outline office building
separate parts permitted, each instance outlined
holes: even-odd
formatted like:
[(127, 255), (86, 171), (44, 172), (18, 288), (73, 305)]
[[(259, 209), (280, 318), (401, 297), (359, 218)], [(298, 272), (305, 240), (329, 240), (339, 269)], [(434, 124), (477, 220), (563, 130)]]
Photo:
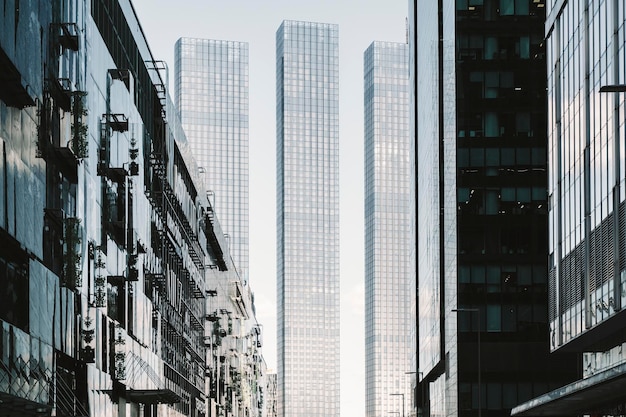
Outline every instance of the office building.
[(547, 64), (549, 182), (548, 186), (550, 235), (548, 264), (550, 296), (549, 313), (549, 344), (555, 358), (566, 352), (574, 352), (581, 358), (577, 366), (581, 370), (576, 381), (519, 405), (512, 411), (515, 416), (590, 415), (623, 415), (626, 403), (626, 327), (624, 320), (624, 306), (626, 302), (626, 233), (624, 137), (624, 95), (626, 80), (624, 45), (626, 5), (622, 2), (546, 2), (547, 18), (545, 28)]
[[(234, 415), (260, 416), (260, 380), (264, 371), (258, 324), (253, 316), (252, 294), (239, 279), (228, 253), (228, 245), (202, 182), (174, 107), (168, 95), (165, 68), (151, 53), (130, 0), (41, 1), (0, 8), (0, 160), (0, 408), (1, 416), (209, 416), (218, 408)], [(210, 317), (206, 310), (220, 300), (220, 317)], [(217, 393), (206, 391), (207, 386), (217, 386)]]
[(338, 26), (331, 24), (291, 21), (284, 21), (276, 34), (277, 172), (277, 285), (278, 417), (305, 417), (325, 416), (337, 417), (339, 413), (339, 299), (339, 195), (338, 160), (339, 140), (338, 107)]
[(410, 235), (409, 141), (408, 54), (407, 43), (373, 42), (364, 53), (365, 187), (365, 352), (366, 417), (381, 417), (393, 412), (401, 413), (409, 405), (404, 402), (411, 399), (410, 385), (411, 357), (411, 331), (413, 327), (410, 312), (412, 294), (410, 290), (413, 278), (409, 255)]
[[(413, 325), (409, 331), (411, 351), (410, 357), (411, 373), (410, 384), (412, 392), (408, 415), (414, 417), (418, 415), (418, 403), (422, 404), (421, 398), (417, 389), (423, 373), (419, 371), (417, 346), (418, 330), (418, 323), (416, 314), (418, 296), (416, 266), (417, 249), (416, 240), (416, 197), (417, 193), (416, 182), (416, 127), (417, 118), (416, 111), (416, 77), (417, 73), (416, 48), (417, 40), (416, 33), (417, 11), (417, 0), (409, 0), (408, 4), (407, 29), (409, 80), (408, 92), (409, 98), (409, 139), (410, 143), (409, 154), (409, 210), (411, 214), (409, 226), (410, 233), (409, 256), (409, 263), (411, 277), (409, 290), (412, 295), (410, 302), (410, 319)], [(421, 405), (419, 411), (421, 412)]]
[(543, 1), (486, 1), (418, 2), (416, 29), (416, 176), (417, 210), (416, 216), (418, 300), (417, 307), (417, 368), (422, 379), (416, 390), (420, 407), (429, 415), (465, 416), (508, 415), (514, 405), (575, 379), (577, 365), (574, 355), (550, 356), (548, 339), (548, 230), (546, 100), (544, 25), (545, 5)]
[(220, 217), (220, 222), (224, 231), (229, 236), (230, 253), (243, 281), (248, 282), (249, 245), (249, 125), (248, 44), (243, 42), (186, 38), (180, 38), (175, 45), (175, 73), (176, 105), (194, 156), (205, 175), (205, 182), (214, 206)]

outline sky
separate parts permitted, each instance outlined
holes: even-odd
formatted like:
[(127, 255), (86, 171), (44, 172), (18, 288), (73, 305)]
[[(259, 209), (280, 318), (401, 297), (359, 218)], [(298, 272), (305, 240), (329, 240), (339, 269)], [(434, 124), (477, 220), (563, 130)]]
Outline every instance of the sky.
[(364, 351), (364, 299), (363, 116), (363, 53), (373, 41), (405, 42), (408, 0), (132, 0), (154, 58), (167, 61), (172, 89), (174, 76), (174, 43), (181, 37), (249, 42), (249, 71), (250, 209), (250, 284), (255, 296), (257, 319), (264, 329), (263, 355), (269, 368), (276, 370), (276, 260), (275, 79), (275, 33), (283, 20), (297, 20), (339, 24), (339, 44), (340, 196), (341, 361), (341, 417), (361, 417), (365, 416)]

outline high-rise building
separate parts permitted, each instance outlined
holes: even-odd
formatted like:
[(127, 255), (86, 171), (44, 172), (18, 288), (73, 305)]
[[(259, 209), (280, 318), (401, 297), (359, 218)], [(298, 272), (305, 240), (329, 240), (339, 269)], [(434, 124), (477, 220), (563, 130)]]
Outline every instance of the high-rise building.
[(408, 66), (407, 43), (373, 42), (364, 53), (365, 164), (365, 353), (366, 417), (386, 417), (389, 412), (402, 412), (407, 405), (404, 401), (410, 399), (410, 378), (407, 374), (411, 369), (411, 330), (414, 324), (410, 319), (412, 273), (409, 254), (410, 235), (409, 132)]
[(338, 25), (331, 24), (291, 21), (284, 21), (277, 32), (277, 81), (277, 293), (278, 315), (277, 338), (278, 360), (278, 417), (292, 417), (339, 416), (339, 303), (339, 186), (338, 155), (339, 145), (338, 102)]
[(424, 374), (419, 370), (417, 349), (418, 325), (416, 318), (418, 291), (417, 291), (416, 258), (417, 254), (416, 235), (416, 196), (417, 192), (416, 183), (416, 151), (416, 122), (417, 118), (416, 111), (416, 77), (417, 73), (416, 58), (416, 44), (417, 0), (408, 0), (407, 32), (409, 77), (408, 93), (409, 97), (409, 139), (410, 143), (409, 160), (410, 172), (409, 177), (410, 184), (409, 211), (411, 212), (410, 229), (409, 264), (413, 278), (410, 282), (411, 301), (410, 308), (410, 319), (413, 324), (409, 332), (411, 348), (410, 362), (412, 371), (416, 373), (411, 375), (411, 386), (412, 392), (409, 410), (409, 416), (415, 417), (423, 407), (418, 410), (418, 403), (422, 403), (421, 398), (418, 398), (418, 385)]
[(180, 38), (175, 45), (176, 103), (183, 126), (195, 158), (205, 173), (205, 183), (219, 217), (224, 231), (229, 237), (230, 252), (244, 282), (248, 282), (249, 248), (249, 125), (248, 44), (243, 42), (186, 38)]
[(416, 175), (417, 209), (416, 215), (418, 300), (417, 306), (418, 368), (422, 380), (416, 391), (426, 414), (448, 416), (508, 415), (513, 405), (575, 379), (577, 364), (573, 355), (550, 356), (548, 339), (548, 202), (546, 190), (547, 179), (546, 94), (544, 27), (545, 7), (544, 1), (488, 0), (478, 2), (462, 1), (418, 2), (416, 32)]
[(626, 180), (624, 154), (624, 129), (626, 78), (625, 62), (626, 6), (622, 1), (601, 2), (581, 1), (548, 2), (545, 30), (547, 63), (548, 137), (549, 256), (548, 260), (550, 348), (556, 358), (564, 352), (576, 352), (581, 359), (579, 379), (516, 407), (512, 413), (517, 416), (590, 415), (623, 415), (626, 402), (626, 311)]

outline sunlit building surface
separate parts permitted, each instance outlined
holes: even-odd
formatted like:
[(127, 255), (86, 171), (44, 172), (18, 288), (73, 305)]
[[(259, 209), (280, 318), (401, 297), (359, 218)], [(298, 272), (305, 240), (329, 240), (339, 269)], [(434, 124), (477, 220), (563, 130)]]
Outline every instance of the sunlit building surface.
[(411, 397), (409, 372), (411, 368), (411, 333), (414, 323), (410, 318), (411, 294), (410, 254), (409, 169), (409, 144), (408, 54), (407, 43), (373, 42), (364, 53), (365, 161), (365, 353), (366, 417), (385, 417), (390, 412), (400, 412), (407, 407)]
[(266, 376), (267, 382), (267, 389), (266, 400), (267, 404), (265, 407), (265, 413), (264, 417), (277, 417), (277, 374), (272, 372), (268, 372)]
[(622, 2), (548, 1), (545, 27), (547, 63), (549, 181), (548, 186), (550, 235), (548, 264), (550, 293), (549, 315), (550, 347), (556, 358), (564, 352), (576, 352), (581, 358), (579, 379), (516, 407), (513, 414), (517, 416), (594, 415), (624, 415), (626, 407), (626, 328), (624, 308), (626, 301), (626, 166), (624, 157), (626, 72), (625, 67), (626, 5)]
[(248, 91), (248, 44), (243, 42), (186, 38), (182, 38), (177, 41), (175, 49), (176, 103), (183, 126), (195, 158), (205, 174), (205, 183), (215, 208), (220, 215), (220, 222), (225, 233), (229, 236), (230, 252), (243, 280), (248, 281), (249, 249), (249, 149), (248, 112), (249, 106)]
[(277, 275), (278, 333), (277, 338), (278, 360), (278, 417), (339, 417), (339, 287), (339, 203), (338, 44), (338, 25), (291, 21), (284, 21), (276, 34), (277, 144)]
[(251, 292), (239, 276), (228, 253), (228, 243), (209, 200), (166, 86), (166, 68), (152, 56), (129, 0), (44, 1), (0, 7), (0, 355), (0, 416), (204, 416), (261, 415), (264, 363), (260, 353), (261, 333), (255, 318)]
[[(232, 263), (226, 262), (227, 270), (213, 267), (208, 270), (206, 275), (207, 293), (207, 323), (204, 341), (208, 351), (206, 370), (207, 380), (207, 416), (238, 416), (261, 417), (266, 415), (266, 407), (271, 406), (267, 397), (266, 365), (261, 352), (263, 341), (262, 326), (256, 319), (252, 293), (249, 285), (242, 281)], [(222, 243), (226, 241), (219, 229), (219, 222), (215, 222), (216, 237), (222, 235)]]
[(545, 5), (543, 1), (486, 0), (447, 2), (417, 1), (416, 48), (416, 102), (417, 278), (418, 371), (423, 379), (415, 392), (426, 415), (455, 416), (507, 415), (515, 405), (573, 380), (578, 366), (574, 355), (550, 355), (548, 336), (548, 232), (546, 96), (544, 25)]
[(411, 214), (409, 226), (410, 230), (409, 261), (410, 273), (413, 278), (410, 282), (409, 290), (412, 295), (409, 309), (412, 326), (409, 331), (411, 350), (410, 359), (411, 371), (416, 373), (411, 375), (410, 382), (412, 391), (408, 415), (412, 417), (418, 415), (418, 401), (420, 405), (420, 413), (424, 403), (418, 396), (418, 384), (423, 375), (418, 366), (417, 344), (418, 330), (418, 323), (416, 318), (417, 300), (418, 299), (416, 265), (417, 248), (416, 241), (416, 197), (417, 193), (416, 182), (416, 149), (415, 142), (417, 116), (416, 111), (416, 79), (417, 73), (416, 48), (417, 40), (416, 33), (417, 11), (417, 0), (409, 0), (408, 4), (407, 29), (408, 59), (409, 73), (408, 71), (409, 83), (408, 89), (409, 99), (409, 139), (410, 143), (409, 154), (409, 163), (410, 167), (409, 178), (410, 183), (409, 210)]

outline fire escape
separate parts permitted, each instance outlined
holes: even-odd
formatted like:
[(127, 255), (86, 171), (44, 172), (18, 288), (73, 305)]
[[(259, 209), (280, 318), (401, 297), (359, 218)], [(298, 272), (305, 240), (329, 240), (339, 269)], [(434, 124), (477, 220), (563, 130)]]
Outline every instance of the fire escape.
[[(182, 400), (174, 406), (183, 413), (190, 414), (192, 409), (202, 409), (204, 402), (204, 388), (205, 348), (202, 342), (204, 334), (204, 254), (197, 235), (168, 179), (169, 165), (177, 165), (180, 171), (184, 171), (184, 163), (178, 155), (166, 122), (166, 105), (167, 99), (165, 85), (156, 83), (153, 102), (160, 108), (154, 111), (150, 159), (146, 181), (147, 195), (152, 207), (151, 222), (151, 247), (158, 260), (154, 265), (145, 266), (146, 278), (152, 291), (153, 310), (153, 329), (161, 328), (160, 347), (165, 365), (165, 386)], [(160, 69), (157, 63), (152, 63), (155, 67), (150, 69)], [(194, 184), (188, 183), (188, 187), (192, 188)]]

